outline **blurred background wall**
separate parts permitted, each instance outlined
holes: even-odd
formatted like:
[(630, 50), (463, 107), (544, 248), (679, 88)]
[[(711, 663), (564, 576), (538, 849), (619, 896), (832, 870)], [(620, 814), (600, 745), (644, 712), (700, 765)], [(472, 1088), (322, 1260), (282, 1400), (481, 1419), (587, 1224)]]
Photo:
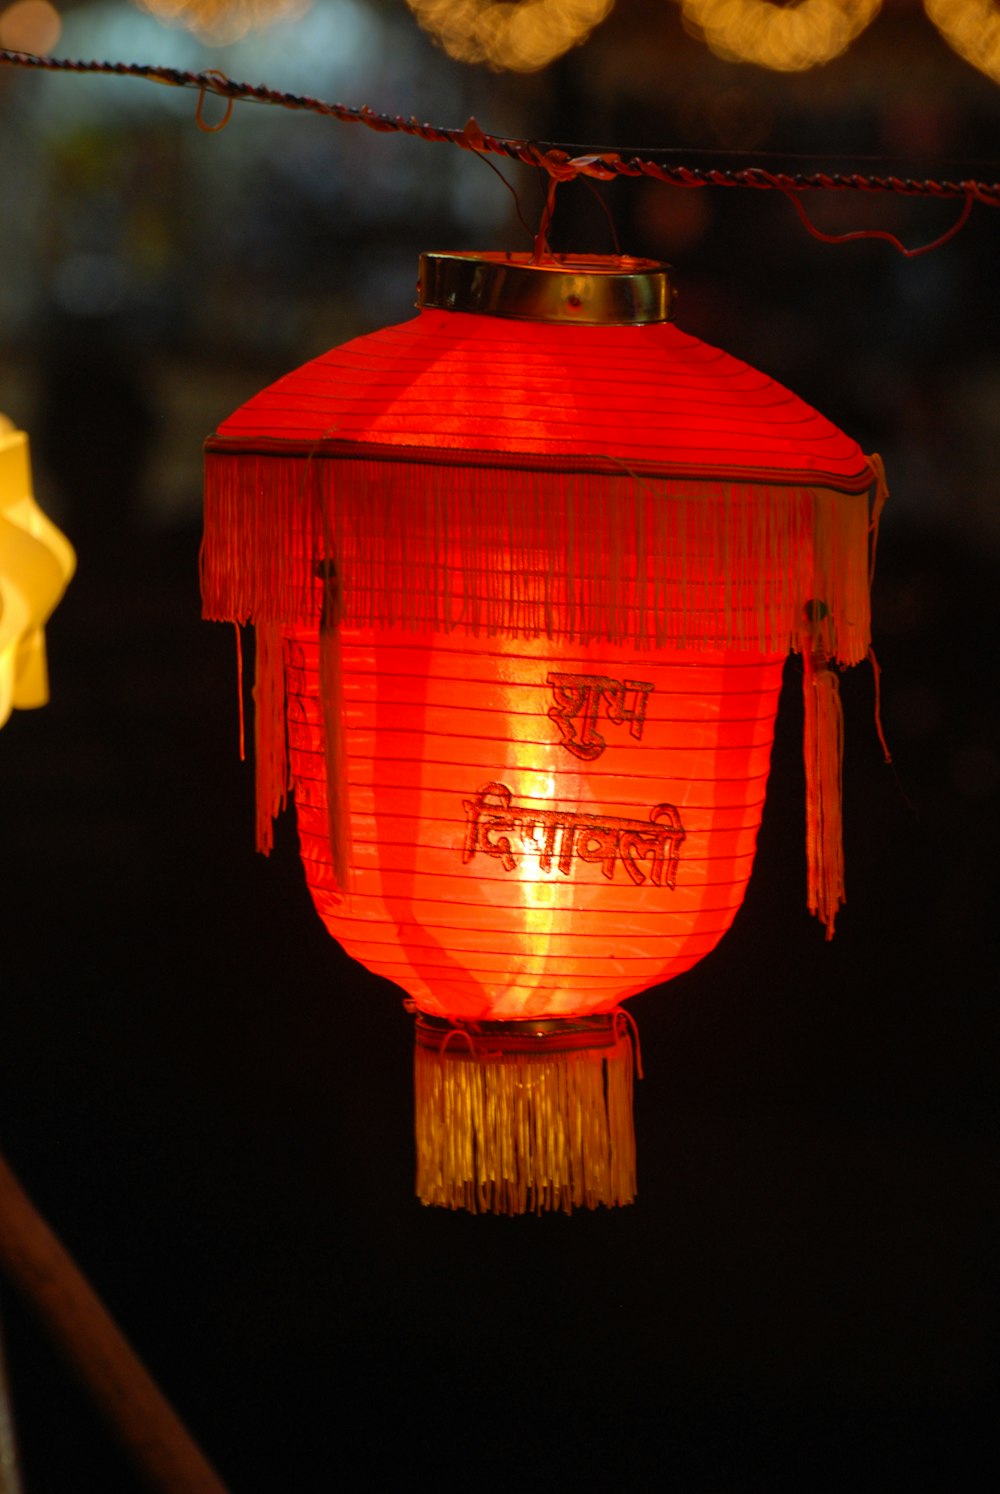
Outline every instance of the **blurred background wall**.
[[(886, 460), (893, 492), (881, 538), (874, 621), (892, 769), (880, 761), (869, 671), (845, 678), (848, 903), (830, 947), (805, 914), (797, 692), (787, 690), (754, 880), (730, 936), (696, 971), (634, 1001), (648, 1078), (637, 1094), (641, 1198), (621, 1214), (505, 1221), (423, 1212), (411, 1197), (409, 1029), (398, 991), (354, 966), (325, 935), (306, 898), (289, 824), (269, 862), (252, 855), (252, 768), (239, 762), (233, 635), (198, 621), (200, 442), (250, 393), (339, 340), (410, 315), (419, 250), (528, 246), (509, 192), (474, 155), (244, 103), (218, 135), (196, 129), (196, 95), (141, 82), (0, 71), (0, 408), (31, 433), (38, 498), (76, 544), (80, 570), (48, 630), (53, 703), (13, 718), (0, 737), (0, 1145), (235, 1491), (381, 1488), (402, 1475), (459, 1485), (734, 1492), (992, 1488), (997, 1357), (997, 878), (1000, 718), (996, 685), (1000, 343), (995, 289), (1000, 213), (980, 206), (955, 241), (915, 261), (874, 240), (831, 248), (809, 237), (782, 195), (621, 181), (599, 189), (627, 252), (670, 259), (678, 269), (680, 324), (777, 376)], [(953, 51), (919, 3), (889, 0), (839, 58), (799, 73), (718, 58), (667, 0), (619, 0), (585, 41), (531, 72), (449, 57), (399, 0), (324, 0), (221, 46), (118, 0), (0, 3), (0, 46), (202, 69), (439, 123), (583, 145), (675, 147), (693, 164), (770, 164), (996, 179), (1000, 85)], [(9, 1364), (29, 1494), (142, 1487), (30, 1317), (0, 1281)], [(909, 243), (929, 242), (955, 220), (957, 203), (832, 193), (807, 200), (824, 232), (887, 227)], [(560, 188), (554, 247), (609, 252), (609, 220), (584, 184)], [(504, 165), (531, 224), (543, 195), (532, 171)]]

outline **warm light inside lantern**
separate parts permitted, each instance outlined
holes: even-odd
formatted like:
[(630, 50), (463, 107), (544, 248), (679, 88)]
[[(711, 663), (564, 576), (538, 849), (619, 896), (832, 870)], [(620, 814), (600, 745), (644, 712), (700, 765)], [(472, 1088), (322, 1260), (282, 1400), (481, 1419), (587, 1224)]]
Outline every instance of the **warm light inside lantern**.
[(782, 666), (789, 647), (805, 652), (808, 900), (830, 930), (843, 893), (839, 832), (840, 715), (832, 662), (855, 663), (868, 651), (869, 489), (884, 501), (880, 464), (768, 377), (674, 328), (668, 267), (627, 259), (571, 261), (494, 254), (424, 256), (419, 317), (333, 350), (250, 401), (210, 441), (203, 578), (207, 614), (257, 623), (258, 827), (261, 848), (291, 783), (308, 886), (326, 926), (358, 961), (401, 985), (418, 1014), (415, 1067), (418, 1192), (423, 1202), (494, 1211), (628, 1203), (636, 1190), (629, 1104), (632, 1050), (620, 1001), (683, 972), (716, 946), (743, 900), (762, 812)]
[(342, 657), (350, 830), (350, 891), (338, 887), (328, 845), (318, 645), (307, 630), (291, 631), (288, 646), (292, 776), (307, 878), (321, 916), (350, 954), (400, 984), (426, 1012), (476, 1021), (610, 1011), (624, 998), (688, 968), (712, 948), (733, 919), (749, 875), (763, 802), (782, 663), (780, 656), (660, 651), (645, 656), (608, 644), (582, 647), (546, 639), (518, 642), (394, 631), (343, 634)]

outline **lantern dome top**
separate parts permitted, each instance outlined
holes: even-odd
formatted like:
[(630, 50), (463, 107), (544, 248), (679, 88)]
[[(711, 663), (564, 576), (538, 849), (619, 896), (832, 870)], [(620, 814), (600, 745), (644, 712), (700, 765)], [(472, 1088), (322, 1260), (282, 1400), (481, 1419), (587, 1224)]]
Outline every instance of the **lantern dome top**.
[[(480, 255), (425, 254), (421, 266), (421, 304), (413, 320), (369, 333), (329, 350), (257, 394), (222, 423), (205, 447), (210, 457), (358, 458), (478, 467), (558, 468), (703, 481), (819, 484), (843, 493), (868, 491), (873, 473), (858, 444), (776, 380), (684, 331), (670, 318), (642, 320), (658, 301), (665, 310), (669, 284), (667, 267), (651, 261), (583, 257), (532, 265), (528, 255)], [(611, 313), (631, 300), (633, 320), (617, 321)]]
[(535, 256), (525, 253), (484, 252), (480, 253), (426, 253), (420, 256), (419, 307), (540, 322), (554, 322), (593, 326), (631, 326), (672, 321), (675, 295), (671, 267), (661, 262), (624, 256)]

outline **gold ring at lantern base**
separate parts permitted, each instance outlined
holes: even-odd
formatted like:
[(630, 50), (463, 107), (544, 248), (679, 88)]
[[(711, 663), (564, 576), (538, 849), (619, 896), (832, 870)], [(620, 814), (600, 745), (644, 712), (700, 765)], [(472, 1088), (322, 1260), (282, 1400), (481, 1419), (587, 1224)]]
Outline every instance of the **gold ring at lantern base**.
[(525, 320), (589, 325), (642, 325), (673, 320), (675, 296), (670, 265), (661, 262), (622, 256), (547, 256), (537, 263), (530, 254), (483, 253), (460, 254), (426, 253), (420, 256), (419, 305), (421, 309), (438, 309)]
[(572, 1212), (573, 1208), (626, 1205), (635, 1197), (635, 1145), (632, 1115), (632, 1043), (622, 1021), (614, 1014), (564, 1020), (461, 1023), (417, 1015), (415, 1069), (416, 1192), (423, 1203), (478, 1213)]
[(415, 1040), (420, 1047), (437, 1049), (443, 1057), (474, 1053), (478, 1055), (509, 1053), (530, 1054), (544, 1057), (558, 1051), (613, 1047), (618, 1041), (618, 1017), (614, 1012), (568, 1018), (497, 1020), (477, 1022), (438, 1017), (418, 1011), (416, 1019)]

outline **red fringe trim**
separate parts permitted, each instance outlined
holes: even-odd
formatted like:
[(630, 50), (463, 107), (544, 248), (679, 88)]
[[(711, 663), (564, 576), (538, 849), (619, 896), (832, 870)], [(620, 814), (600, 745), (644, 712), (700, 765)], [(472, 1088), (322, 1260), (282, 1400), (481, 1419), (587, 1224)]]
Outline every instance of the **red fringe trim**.
[(402, 625), (417, 630), (462, 630), (515, 637), (547, 636), (660, 646), (781, 651), (798, 648), (803, 604), (821, 597), (828, 608), (833, 656), (844, 665), (863, 660), (869, 647), (869, 496), (813, 487), (492, 468), (477, 468), (357, 459), (314, 461), (294, 456), (207, 454), (205, 527), (201, 564), (204, 615), (212, 619), (292, 624), (319, 618), (322, 590), (316, 569), (332, 559), (339, 577), (342, 619), (350, 626)]

